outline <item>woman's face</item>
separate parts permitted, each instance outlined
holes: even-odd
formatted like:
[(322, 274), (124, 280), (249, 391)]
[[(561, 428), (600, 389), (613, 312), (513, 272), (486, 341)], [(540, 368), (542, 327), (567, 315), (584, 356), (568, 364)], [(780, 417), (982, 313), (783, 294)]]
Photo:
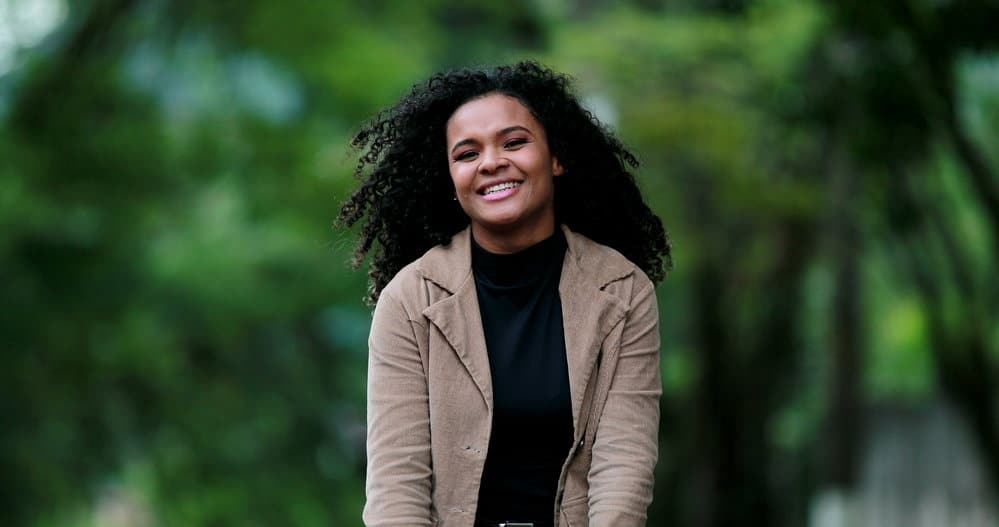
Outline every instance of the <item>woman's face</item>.
[(549, 150), (545, 130), (526, 107), (517, 99), (503, 94), (493, 93), (466, 102), (453, 113), (447, 123), (446, 135), (450, 173), (460, 205), (470, 218), (475, 239), (484, 248), (493, 252), (513, 252), (527, 247), (550, 236), (554, 229), (553, 177), (562, 174), (563, 168)]

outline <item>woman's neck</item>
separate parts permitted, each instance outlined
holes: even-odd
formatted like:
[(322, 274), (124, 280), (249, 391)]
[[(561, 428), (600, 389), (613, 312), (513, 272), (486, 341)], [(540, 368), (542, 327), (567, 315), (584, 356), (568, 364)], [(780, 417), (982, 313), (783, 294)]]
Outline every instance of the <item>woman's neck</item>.
[(471, 233), (476, 243), (482, 248), (491, 253), (498, 254), (510, 254), (519, 252), (540, 242), (551, 237), (555, 230), (555, 225), (553, 220), (551, 223), (542, 227), (526, 231), (522, 230), (510, 231), (494, 231), (473, 223), (471, 227)]

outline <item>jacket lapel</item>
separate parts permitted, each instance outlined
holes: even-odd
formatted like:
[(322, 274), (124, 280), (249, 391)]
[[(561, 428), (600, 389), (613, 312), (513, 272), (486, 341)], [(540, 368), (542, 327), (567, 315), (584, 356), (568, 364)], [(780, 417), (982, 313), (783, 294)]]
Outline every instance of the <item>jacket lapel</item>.
[[(579, 422), (585, 393), (604, 340), (612, 329), (624, 318), (627, 308), (614, 296), (602, 290), (606, 285), (633, 272), (633, 267), (620, 265), (620, 258), (608, 257), (609, 249), (573, 232), (563, 225), (568, 246), (559, 286), (575, 436), (580, 437)], [(491, 374), (474, 280), (471, 270), (470, 229), (466, 228), (454, 236), (449, 245), (435, 247), (421, 259), (420, 270), (426, 278), (451, 294), (425, 308), (422, 313), (444, 336), (478, 387), (489, 410), (493, 409)]]
[(451, 294), (443, 299), (432, 304), (423, 310), (423, 315), (438, 328), (453, 349), (479, 389), (488, 409), (492, 411), (493, 401), (489, 363), (482, 323), (470, 261), (470, 229), (466, 228), (454, 236), (448, 246), (435, 247), (421, 260), (421, 270), (424, 276)]
[(630, 274), (631, 270), (605, 266), (593, 252), (599, 248), (593, 242), (563, 226), (568, 244), (568, 250), (563, 266), (559, 290), (563, 313), (564, 337), (567, 357), (575, 439), (579, 439), (581, 435), (579, 421), (586, 391), (604, 340), (608, 334), (624, 317), (626, 309), (617, 298), (602, 290), (609, 282)]

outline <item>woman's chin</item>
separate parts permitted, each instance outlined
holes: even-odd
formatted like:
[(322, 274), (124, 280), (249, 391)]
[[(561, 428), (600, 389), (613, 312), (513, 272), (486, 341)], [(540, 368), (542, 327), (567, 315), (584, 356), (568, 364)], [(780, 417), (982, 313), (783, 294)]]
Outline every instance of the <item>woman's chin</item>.
[(519, 223), (522, 223), (522, 215), (515, 211), (494, 211), (492, 214), (484, 215), (474, 221), (486, 229), (503, 231), (517, 228)]

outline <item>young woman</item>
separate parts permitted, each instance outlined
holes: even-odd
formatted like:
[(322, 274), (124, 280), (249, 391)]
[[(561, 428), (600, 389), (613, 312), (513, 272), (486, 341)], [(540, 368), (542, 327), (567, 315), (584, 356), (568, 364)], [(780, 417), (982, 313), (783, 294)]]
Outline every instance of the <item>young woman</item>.
[(369, 341), (366, 502), (363, 517), (368, 526), (436, 525), (637, 526), (645, 524), (657, 456), (660, 388), (658, 316), (653, 281), (661, 280), (670, 261), (670, 244), (659, 218), (647, 207), (626, 164), (637, 168), (637, 160), (576, 100), (567, 78), (530, 61), (486, 70), (464, 70), (434, 75), (362, 128), (352, 142), (361, 152), (356, 171), (363, 183), (340, 209), (339, 222), (347, 227), (363, 219), (354, 265), (372, 252), (370, 301), (376, 302)]

